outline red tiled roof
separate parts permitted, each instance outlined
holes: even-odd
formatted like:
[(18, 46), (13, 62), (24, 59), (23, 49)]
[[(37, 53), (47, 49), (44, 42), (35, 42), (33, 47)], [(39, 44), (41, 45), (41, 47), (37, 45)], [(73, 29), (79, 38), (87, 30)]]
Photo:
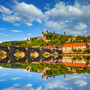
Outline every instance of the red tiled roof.
[(72, 44), (66, 44), (62, 47), (70, 46), (69, 47), (77, 46), (81, 45), (88, 46), (87, 43), (74, 43)]
[(81, 64), (77, 63), (68, 63), (62, 62), (67, 66), (71, 66), (82, 67), (86, 67), (86, 63), (79, 63)]

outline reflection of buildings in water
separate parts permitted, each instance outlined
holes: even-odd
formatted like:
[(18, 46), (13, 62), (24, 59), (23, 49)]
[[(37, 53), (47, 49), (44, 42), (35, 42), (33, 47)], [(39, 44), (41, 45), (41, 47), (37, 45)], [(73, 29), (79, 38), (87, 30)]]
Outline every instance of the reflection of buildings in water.
[(60, 64), (64, 64), (62, 62), (62, 60), (51, 60), (53, 59), (46, 61), (35, 61), (32, 63), (41, 63), (54, 64), (58, 64), (56, 63)]
[[(50, 76), (51, 77), (55, 78), (55, 76), (59, 76), (58, 75), (46, 76), (42, 74), (41, 78), (42, 76), (42, 78), (45, 77), (46, 77), (47, 80)], [(63, 75), (65, 79), (66, 75), (66, 74)]]
[(65, 66), (70, 66), (83, 67), (88, 67), (86, 66), (90, 63), (86, 61), (84, 61), (84, 58), (82, 56), (80, 62), (77, 58), (75, 59), (77, 60), (73, 61), (72, 60), (73, 57), (63, 57), (62, 60), (63, 64), (67, 65)]

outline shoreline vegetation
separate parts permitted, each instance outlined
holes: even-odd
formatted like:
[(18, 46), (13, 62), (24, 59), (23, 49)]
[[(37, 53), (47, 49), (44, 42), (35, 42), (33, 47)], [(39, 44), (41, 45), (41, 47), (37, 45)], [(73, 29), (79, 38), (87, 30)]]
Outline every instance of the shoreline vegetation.
[(81, 35), (76, 36), (70, 35), (58, 35), (48, 34), (44, 34), (44, 36), (42, 37), (32, 37), (29, 39), (22, 41), (9, 41), (0, 43), (0, 46), (4, 47), (8, 46), (9, 47), (32, 47), (36, 46), (40, 47), (51, 46), (55, 45), (58, 46), (62, 46), (66, 44), (77, 43), (82, 43), (83, 42), (90, 43), (90, 36), (85, 36), (87, 37), (83, 36), (79, 36)]
[[(55, 46), (59, 48), (59, 46), (63, 47), (65, 44), (80, 43), (87, 43), (89, 46), (89, 48), (85, 48), (84, 52), (82, 54), (82, 50), (80, 49), (77, 50), (73, 48), (70, 53), (65, 53), (63, 52), (60, 54), (55, 54), (57, 53), (53, 54), (48, 54), (51, 55), (90, 55), (90, 36), (83, 36), (77, 35), (79, 36), (68, 35), (64, 34), (66, 35), (56, 34), (51, 33), (47, 32), (49, 33), (42, 33), (44, 34), (40, 37), (32, 37), (29, 39), (22, 41), (12, 41), (4, 42), (0, 43), (0, 46), (3, 47), (19, 47), (32, 48), (37, 47), (37, 48), (41, 47), (44, 48), (48, 46)], [(62, 51), (62, 49), (60, 50)]]

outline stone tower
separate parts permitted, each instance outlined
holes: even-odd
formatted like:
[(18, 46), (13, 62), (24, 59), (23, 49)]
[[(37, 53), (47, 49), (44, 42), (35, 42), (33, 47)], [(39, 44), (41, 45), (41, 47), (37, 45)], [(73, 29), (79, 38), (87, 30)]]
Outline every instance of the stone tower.
[(43, 30), (41, 34), (43, 37), (44, 32), (43, 34)]
[(55, 31), (53, 31), (53, 34), (55, 34)]
[(65, 30), (63, 35), (66, 35)]
[(48, 30), (46, 30), (46, 34), (48, 34)]

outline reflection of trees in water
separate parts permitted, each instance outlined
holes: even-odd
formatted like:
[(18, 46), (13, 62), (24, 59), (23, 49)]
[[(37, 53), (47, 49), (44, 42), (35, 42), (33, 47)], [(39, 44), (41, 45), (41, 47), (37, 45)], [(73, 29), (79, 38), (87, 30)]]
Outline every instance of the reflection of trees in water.
[(33, 56), (30, 58), (33, 60), (36, 58)]
[[(78, 74), (85, 73), (89, 73), (90, 75), (90, 67), (80, 67), (70, 66), (66, 66), (63, 64), (54, 64), (40, 63), (39, 64), (35, 63), (26, 62), (23, 62), (19, 63), (14, 63), (10, 64), (9, 62), (9, 64), (5, 63), (0, 63), (0, 66), (10, 68), (20, 68), (27, 69), (25, 68), (30, 69), (30, 72), (38, 72), (36, 73), (40, 72), (45, 76), (61, 75), (68, 74), (77, 73)], [(46, 68), (48, 69), (45, 69)]]
[(86, 61), (90, 61), (90, 56), (86, 56), (84, 60)]
[(23, 58), (16, 56), (15, 57), (16, 60), (21, 60)]
[(73, 61), (77, 61), (75, 60), (81, 61), (83, 58), (85, 61), (89, 61), (90, 60), (90, 56), (86, 56), (82, 58), (78, 56), (79, 57), (72, 57), (71, 60)]

